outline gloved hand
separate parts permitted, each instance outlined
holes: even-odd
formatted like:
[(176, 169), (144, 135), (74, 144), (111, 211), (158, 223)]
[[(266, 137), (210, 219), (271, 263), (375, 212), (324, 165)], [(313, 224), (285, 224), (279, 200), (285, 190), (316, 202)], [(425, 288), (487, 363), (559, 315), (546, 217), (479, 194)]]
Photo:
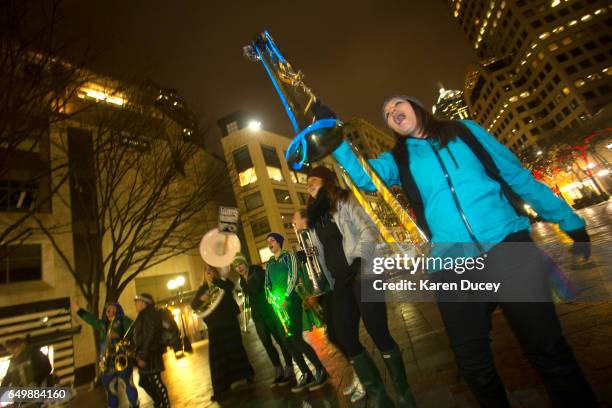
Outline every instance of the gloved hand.
[(337, 117), (335, 113), (328, 107), (322, 103), (320, 99), (317, 99), (311, 106), (311, 110), (317, 120), (321, 119), (330, 118), (335, 118)]
[(585, 262), (590, 258), (591, 252), (591, 244), (589, 235), (587, 233), (585, 228), (571, 231), (566, 231), (566, 233), (574, 242), (571, 249), (571, 253), (575, 255), (583, 255)]
[(360, 277), (362, 260), (361, 258), (355, 258), (350, 266), (349, 266), (345, 275), (345, 279), (344, 283), (348, 286), (351, 282), (352, 283), (354, 279)]
[(300, 250), (295, 252), (295, 256), (298, 263), (304, 263), (307, 261), (307, 257), (305, 252), (304, 250)]

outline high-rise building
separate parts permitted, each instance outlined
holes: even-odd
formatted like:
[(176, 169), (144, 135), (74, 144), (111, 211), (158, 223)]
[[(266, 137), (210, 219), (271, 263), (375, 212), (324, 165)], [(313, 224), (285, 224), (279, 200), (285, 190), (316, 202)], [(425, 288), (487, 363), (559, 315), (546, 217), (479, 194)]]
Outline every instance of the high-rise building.
[(446, 89), (441, 86), (439, 90), (439, 96), (436, 103), (432, 108), (432, 113), (436, 116), (443, 119), (455, 120), (468, 119), (469, 117), (468, 107), (464, 99), (464, 93), (460, 90), (454, 90)]
[(382, 131), (363, 119), (359, 118), (353, 118), (344, 124), (345, 134), (348, 141), (362, 153), (366, 158), (374, 158), (385, 151), (390, 151), (395, 144), (394, 137)]
[[(176, 93), (147, 82), (144, 87), (120, 86), (116, 80), (80, 70), (74, 74), (74, 92), (65, 92), (72, 96), (59, 107), (53, 120), (38, 121), (31, 129), (16, 146), (6, 143), (13, 135), (3, 127), (0, 146), (0, 231), (13, 231), (0, 246), (0, 343), (15, 337), (29, 336), (35, 338), (49, 358), (60, 383), (81, 385), (94, 379), (98, 359), (92, 329), (86, 324), (80, 326), (70, 313), (71, 301), (87, 305), (75, 276), (82, 282), (92, 278), (93, 260), (91, 241), (100, 236), (100, 255), (109, 259), (115, 232), (134, 220), (126, 211), (126, 202), (134, 204), (130, 208), (152, 208), (155, 200), (141, 201), (125, 197), (146, 197), (134, 191), (155, 184), (156, 180), (138, 181), (137, 174), (145, 169), (127, 168), (117, 151), (146, 153), (155, 137), (162, 136), (181, 147), (183, 138), (196, 146), (193, 155), (201, 164), (216, 160), (195, 142), (200, 136), (194, 116)], [(122, 303), (127, 315), (134, 317), (136, 313), (132, 300), (136, 293), (149, 292), (158, 300), (178, 296), (167, 287), (167, 282), (180, 276), (183, 280), (182, 292), (190, 292), (201, 283), (201, 260), (196, 250), (181, 254), (173, 248), (168, 255), (127, 283), (118, 301)], [(182, 328), (192, 339), (203, 330), (203, 323), (188, 309), (175, 307), (185, 318)], [(217, 207), (212, 199), (193, 224), (214, 226)], [(180, 182), (193, 183), (196, 176), (190, 167), (182, 167), (180, 178), (168, 185), (168, 189), (176, 188)], [(35, 89), (26, 78), (14, 78), (11, 72), (1, 71), (0, 78), (15, 81), (26, 90)], [(10, 358), (6, 350), (0, 349), (0, 381), (5, 374)], [(128, 219), (125, 224), (116, 220), (101, 234), (97, 225), (115, 217)], [(112, 134), (112, 140), (94, 153), (94, 140)], [(152, 220), (147, 219), (147, 235), (162, 240), (161, 233), (151, 226)], [(104, 210), (103, 196), (112, 198), (114, 210)], [(106, 285), (100, 280), (100, 297), (104, 300)], [(101, 191), (101, 186), (112, 186), (115, 193)], [(128, 251), (129, 242), (123, 241), (123, 250)], [(38, 110), (31, 108), (26, 119)], [(118, 173), (134, 175), (130, 177), (117, 176)], [(156, 164), (164, 160), (156, 155)], [(158, 149), (157, 153), (170, 151)]]
[[(290, 138), (261, 129), (247, 121), (248, 116), (243, 112), (235, 112), (216, 121), (223, 136), (221, 141), (240, 216), (241, 223), (247, 248), (245, 250), (253, 263), (267, 262), (271, 255), (265, 237), (271, 232), (277, 232), (285, 236), (284, 248), (297, 249), (298, 244), (292, 225), (292, 214), (298, 209), (306, 206), (308, 198), (306, 186), (308, 169), (304, 168), (297, 172), (289, 167), (284, 157), (286, 150), (291, 142)], [(323, 162), (332, 169), (331, 159), (327, 159)]]
[(570, 1), (566, 0), (501, 1), (495, 0), (448, 0), (450, 8), (482, 62), (470, 67), (466, 76), (464, 92), (471, 116), (504, 143), (517, 152), (544, 137), (566, 128), (575, 126), (588, 119), (612, 101), (610, 78), (612, 71), (610, 60), (612, 49), (610, 29), (612, 6), (607, 1), (595, 0)]

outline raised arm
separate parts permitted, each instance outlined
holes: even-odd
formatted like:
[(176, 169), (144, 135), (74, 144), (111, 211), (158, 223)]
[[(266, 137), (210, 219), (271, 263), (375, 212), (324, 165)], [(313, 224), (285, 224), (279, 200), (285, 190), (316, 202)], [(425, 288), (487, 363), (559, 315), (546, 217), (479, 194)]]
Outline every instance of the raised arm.
[[(346, 170), (350, 177), (357, 187), (366, 191), (377, 191), (370, 178), (363, 169), (347, 141), (343, 141), (341, 145), (333, 152), (333, 156), (342, 166)], [(368, 162), (387, 185), (388, 186), (397, 185), (401, 184), (399, 176), (399, 172), (393, 156), (390, 152), (384, 152), (378, 158), (369, 160)]]

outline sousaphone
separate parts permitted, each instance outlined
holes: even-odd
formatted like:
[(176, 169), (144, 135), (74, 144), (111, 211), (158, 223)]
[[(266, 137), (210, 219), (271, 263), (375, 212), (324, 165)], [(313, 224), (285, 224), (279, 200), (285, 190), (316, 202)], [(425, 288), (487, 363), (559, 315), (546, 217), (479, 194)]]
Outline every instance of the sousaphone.
[[(199, 250), (202, 259), (209, 265), (216, 268), (224, 268), (230, 266), (235, 254), (240, 251), (241, 245), (238, 237), (235, 233), (221, 232), (216, 228), (207, 232), (200, 241)], [(209, 299), (199, 308), (196, 311), (200, 317), (205, 318), (214, 311), (221, 301), (225, 293), (223, 289), (211, 284), (205, 293), (209, 294)]]

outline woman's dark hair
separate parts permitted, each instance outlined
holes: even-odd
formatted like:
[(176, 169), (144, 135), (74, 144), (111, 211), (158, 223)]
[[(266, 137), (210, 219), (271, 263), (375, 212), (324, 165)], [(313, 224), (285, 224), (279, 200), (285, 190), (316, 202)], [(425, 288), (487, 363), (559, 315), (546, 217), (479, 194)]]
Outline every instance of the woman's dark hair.
[[(322, 188), (325, 188), (330, 202), (330, 211), (333, 215), (337, 210), (337, 206), (338, 202), (343, 202), (347, 201), (350, 193), (346, 190), (342, 189), (337, 186), (335, 181), (331, 181), (323, 178), (323, 184)], [(308, 203), (308, 207), (316, 200), (311, 196), (309, 196)]]
[[(438, 142), (441, 147), (445, 147), (448, 143), (459, 135), (464, 135), (470, 132), (468, 128), (462, 123), (458, 121), (442, 119), (438, 118), (414, 102), (407, 100), (406, 102), (410, 104), (415, 114), (416, 124), (416, 128), (429, 138)], [(396, 138), (396, 142), (394, 149), (395, 156), (403, 158), (408, 156), (405, 151), (406, 145), (403, 141), (405, 137), (394, 132)], [(409, 163), (398, 163), (398, 165), (406, 165)]]
[[(437, 141), (440, 145), (440, 147), (444, 147), (452, 140), (459, 135), (463, 135), (469, 132), (469, 130), (461, 121), (441, 119), (436, 117), (428, 111), (414, 102), (407, 100), (406, 102), (410, 104), (415, 114), (416, 124), (416, 129), (419, 130), (429, 138)], [(404, 137), (394, 132), (397, 139)]]

